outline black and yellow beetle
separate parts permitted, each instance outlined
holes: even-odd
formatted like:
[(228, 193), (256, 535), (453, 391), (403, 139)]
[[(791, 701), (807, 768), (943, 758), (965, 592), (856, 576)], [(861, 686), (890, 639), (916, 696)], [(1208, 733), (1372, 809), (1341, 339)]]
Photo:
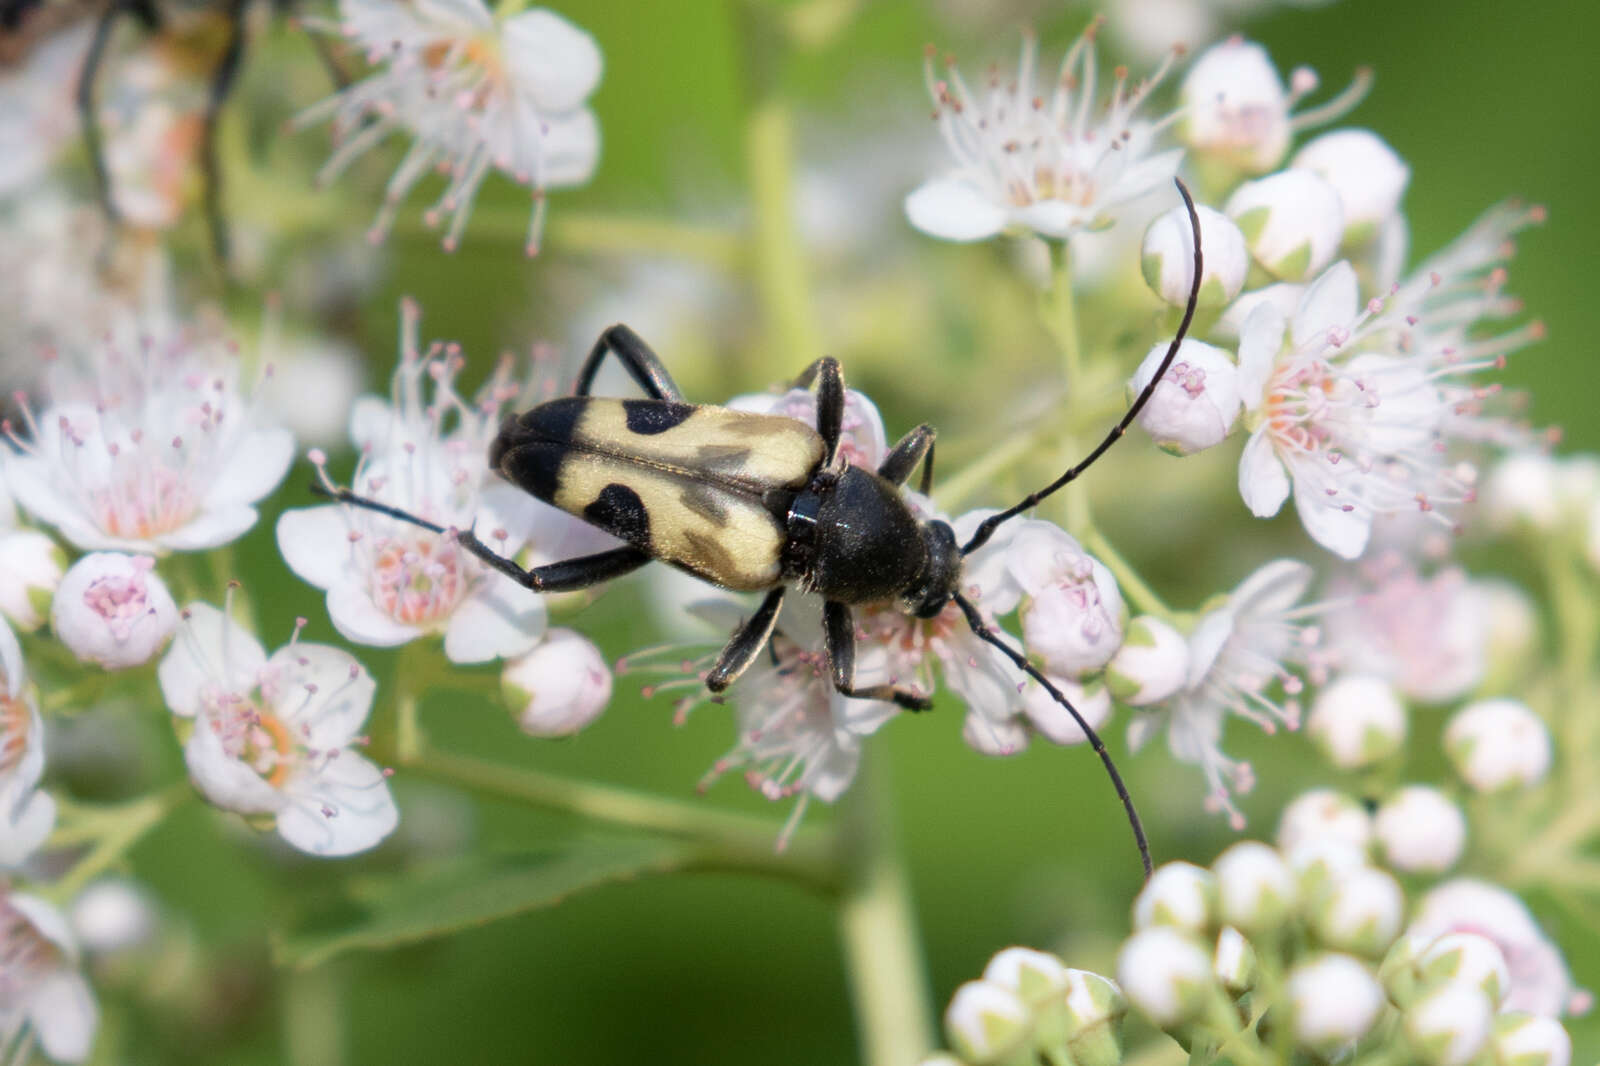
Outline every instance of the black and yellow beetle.
[[(1152, 866), (1145, 837), (1130, 796), (1100, 738), (1060, 691), (1018, 651), (997, 637), (959, 590), (964, 558), (989, 540), (996, 528), (1075, 479), (1124, 434), (1166, 373), (1193, 319), (1202, 275), (1199, 222), (1189, 192), (1179, 183), (1194, 235), (1193, 283), (1181, 325), (1154, 377), (1098, 447), (1049, 485), (987, 519), (962, 546), (946, 521), (919, 519), (900, 495), (900, 487), (922, 463), (921, 492), (931, 490), (934, 429), (925, 423), (905, 434), (873, 472), (838, 457), (845, 393), (838, 362), (819, 358), (795, 383), (817, 389), (817, 428), (787, 417), (686, 403), (658, 358), (630, 328), (617, 324), (603, 332), (580, 371), (574, 396), (548, 401), (505, 421), (489, 452), (490, 466), (513, 484), (627, 542), (606, 552), (528, 569), (493, 551), (470, 531), (450, 531), (394, 508), (339, 489), (335, 497), (450, 535), (486, 564), (535, 592), (560, 592), (587, 588), (659, 559), (726, 589), (767, 592), (760, 606), (730, 639), (704, 680), (711, 692), (722, 693), (744, 672), (772, 636), (789, 586), (823, 597), (827, 651), (833, 684), (845, 696), (892, 701), (911, 710), (929, 709), (929, 697), (890, 685), (855, 686), (853, 605), (892, 603), (907, 614), (930, 619), (955, 602), (976, 635), (997, 648), (1071, 713), (1105, 765), (1127, 813), (1148, 876)], [(616, 355), (648, 399), (597, 398), (589, 392), (606, 355)]]

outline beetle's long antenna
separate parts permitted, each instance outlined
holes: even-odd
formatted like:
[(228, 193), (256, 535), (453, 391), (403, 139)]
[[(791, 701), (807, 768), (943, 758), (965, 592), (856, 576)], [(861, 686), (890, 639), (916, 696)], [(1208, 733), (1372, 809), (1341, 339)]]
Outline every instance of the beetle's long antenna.
[(1169, 369), (1192, 322), (1196, 312), (1201, 284), (1203, 263), (1199, 220), (1192, 197), (1181, 179), (1174, 178), (1188, 213), (1194, 237), (1193, 280), (1184, 314), (1177, 333), (1153, 376), (1116, 425), (1089, 455), (1042, 489), (1030, 494), (1015, 505), (986, 519), (962, 548), (962, 555), (969, 554), (986, 543), (1000, 525), (1032, 507), (1078, 477), (1122, 437), (1151, 397)]
[(1022, 654), (1001, 640), (984, 622), (974, 605), (958, 593), (953, 598), (966, 617), (967, 622), (975, 635), (998, 649), (1020, 669), (1037, 682), (1062, 706), (1069, 712), (1103, 763), (1125, 811), (1139, 851), (1146, 879), (1152, 875), (1153, 865), (1147, 839), (1130, 794), (1103, 741), (1060, 690)]
[(359, 495), (344, 487), (326, 485), (315, 481), (309, 486), (312, 494), (379, 513), (417, 526), (437, 534), (445, 534), (449, 531), (444, 527), (403, 510)]

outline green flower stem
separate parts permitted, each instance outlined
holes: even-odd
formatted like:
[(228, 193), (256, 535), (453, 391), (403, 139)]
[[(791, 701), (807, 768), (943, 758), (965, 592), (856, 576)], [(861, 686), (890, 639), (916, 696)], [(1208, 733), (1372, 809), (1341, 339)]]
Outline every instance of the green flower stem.
[(58, 835), (65, 843), (87, 838), (97, 840), (64, 876), (49, 886), (45, 893), (55, 903), (65, 905), (92, 880), (118, 863), (147, 833), (158, 825), (182, 802), (194, 794), (189, 782), (184, 780), (136, 800), (115, 806), (77, 808), (74, 817), (75, 825)]
[[(1079, 404), (1084, 379), (1081, 344), (1077, 320), (1069, 246), (1062, 242), (1056, 255), (1051, 285), (1039, 298), (1039, 312), (1043, 326), (1055, 342), (1062, 359), (1062, 367), (1067, 385), (1067, 422), (1072, 423), (1074, 410)], [(1082, 540), (1093, 528), (1092, 510), (1086, 484), (1075, 480), (1063, 488), (1067, 529)], [(1076, 461), (1078, 442), (1074, 436), (1065, 436), (1062, 443), (1068, 455), (1066, 462)]]
[(840, 848), (845, 869), (843, 896), (837, 914), (857, 1021), (861, 1061), (869, 1066), (908, 1066), (927, 1055), (936, 1045), (923, 956), (917, 934), (908, 876), (894, 839), (884, 770), (877, 760), (866, 758), (843, 804)]
[(772, 820), (715, 810), (696, 804), (454, 754), (423, 746), (409, 761), (398, 760), (409, 772), (464, 789), (478, 795), (512, 801), (589, 820), (704, 843), (701, 868), (733, 869), (781, 875), (827, 891), (837, 887), (836, 862), (822, 834), (804, 831), (797, 833), (783, 852), (775, 850), (780, 827)]
[(822, 354), (822, 343), (816, 325), (801, 241), (795, 224), (792, 179), (794, 165), (792, 117), (789, 105), (774, 93), (757, 100), (749, 114), (746, 132), (746, 165), (755, 218), (755, 264), (758, 287), (769, 330), (769, 351), (780, 355), (783, 365), (806, 366)]
[(344, 1061), (346, 1007), (342, 974), (339, 967), (325, 965), (304, 969), (287, 969), (283, 971), (282, 994), (283, 1041), (287, 1060), (301, 1066), (340, 1066)]

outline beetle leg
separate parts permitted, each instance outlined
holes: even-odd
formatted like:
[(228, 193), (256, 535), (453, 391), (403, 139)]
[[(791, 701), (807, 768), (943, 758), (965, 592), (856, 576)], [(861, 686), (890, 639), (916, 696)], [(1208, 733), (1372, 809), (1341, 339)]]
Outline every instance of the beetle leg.
[(768, 645), (774, 630), (785, 591), (782, 585), (769, 592), (751, 618), (741, 626), (724, 648), (706, 678), (706, 686), (713, 693), (722, 693), (749, 667), (764, 646)]
[(841, 369), (837, 360), (832, 357), (821, 357), (809, 365), (794, 382), (793, 388), (808, 388), (817, 381), (817, 427), (826, 449), (824, 465), (832, 464), (841, 436), (845, 392)]
[(884, 458), (877, 471), (878, 475), (897, 485), (903, 485), (920, 461), (924, 464), (919, 490), (924, 495), (928, 494), (932, 486), (934, 448), (936, 431), (931, 425), (924, 423), (914, 428), (898, 441)]
[(204, 210), (216, 260), (225, 267), (229, 258), (229, 235), (221, 201), (222, 191), (222, 174), (217, 154), (216, 135), (221, 110), (229, 95), (238, 72), (245, 45), (245, 0), (230, 0), (227, 16), (229, 26), (228, 39), (223, 53), (213, 73), (204, 115), (200, 150), (204, 192)]
[(859, 688), (854, 685), (855, 642), (853, 621), (849, 605), (835, 601), (826, 601), (824, 617), (826, 640), (834, 687), (842, 695), (852, 698), (886, 700), (913, 711), (924, 711), (932, 709), (932, 701), (930, 697), (888, 684), (875, 685)]
[(495, 552), (470, 530), (454, 533), (456, 543), (486, 565), (534, 592), (557, 593), (585, 589), (636, 570), (652, 560), (650, 555), (636, 548), (625, 546), (594, 554), (548, 564), (529, 569), (521, 567), (514, 560)]
[(576, 396), (590, 396), (594, 380), (606, 354), (614, 354), (633, 378), (652, 399), (682, 401), (684, 396), (658, 357), (643, 339), (625, 325), (617, 324), (603, 330), (581, 368), (577, 379)]

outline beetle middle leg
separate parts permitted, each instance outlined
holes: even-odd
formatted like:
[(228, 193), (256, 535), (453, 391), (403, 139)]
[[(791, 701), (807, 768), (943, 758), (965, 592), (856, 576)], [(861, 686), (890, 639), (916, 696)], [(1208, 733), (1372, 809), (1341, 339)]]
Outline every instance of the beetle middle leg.
[(616, 324), (603, 331), (586, 358), (578, 374), (575, 395), (590, 396), (594, 381), (606, 354), (613, 354), (651, 399), (683, 402), (684, 396), (659, 358), (644, 340), (626, 325)]
[(841, 437), (845, 392), (841, 368), (834, 357), (823, 357), (814, 361), (796, 379), (792, 387), (803, 389), (810, 387), (814, 380), (817, 384), (817, 428), (825, 446), (824, 465), (833, 463)]
[(768, 645), (774, 632), (785, 589), (781, 586), (770, 591), (750, 619), (744, 623), (721, 652), (705, 680), (706, 687), (713, 693), (721, 694), (737, 680), (755, 659), (763, 647)]
[(855, 651), (854, 626), (850, 608), (847, 604), (835, 601), (826, 601), (824, 609), (826, 642), (834, 687), (842, 695), (852, 698), (886, 700), (913, 711), (927, 711), (933, 707), (931, 697), (887, 684), (875, 685), (857, 688), (854, 683)]
[(903, 485), (920, 461), (924, 464), (919, 489), (920, 494), (927, 495), (932, 487), (934, 459), (935, 428), (925, 422), (910, 431), (896, 443), (880, 464), (877, 474), (896, 485)]

